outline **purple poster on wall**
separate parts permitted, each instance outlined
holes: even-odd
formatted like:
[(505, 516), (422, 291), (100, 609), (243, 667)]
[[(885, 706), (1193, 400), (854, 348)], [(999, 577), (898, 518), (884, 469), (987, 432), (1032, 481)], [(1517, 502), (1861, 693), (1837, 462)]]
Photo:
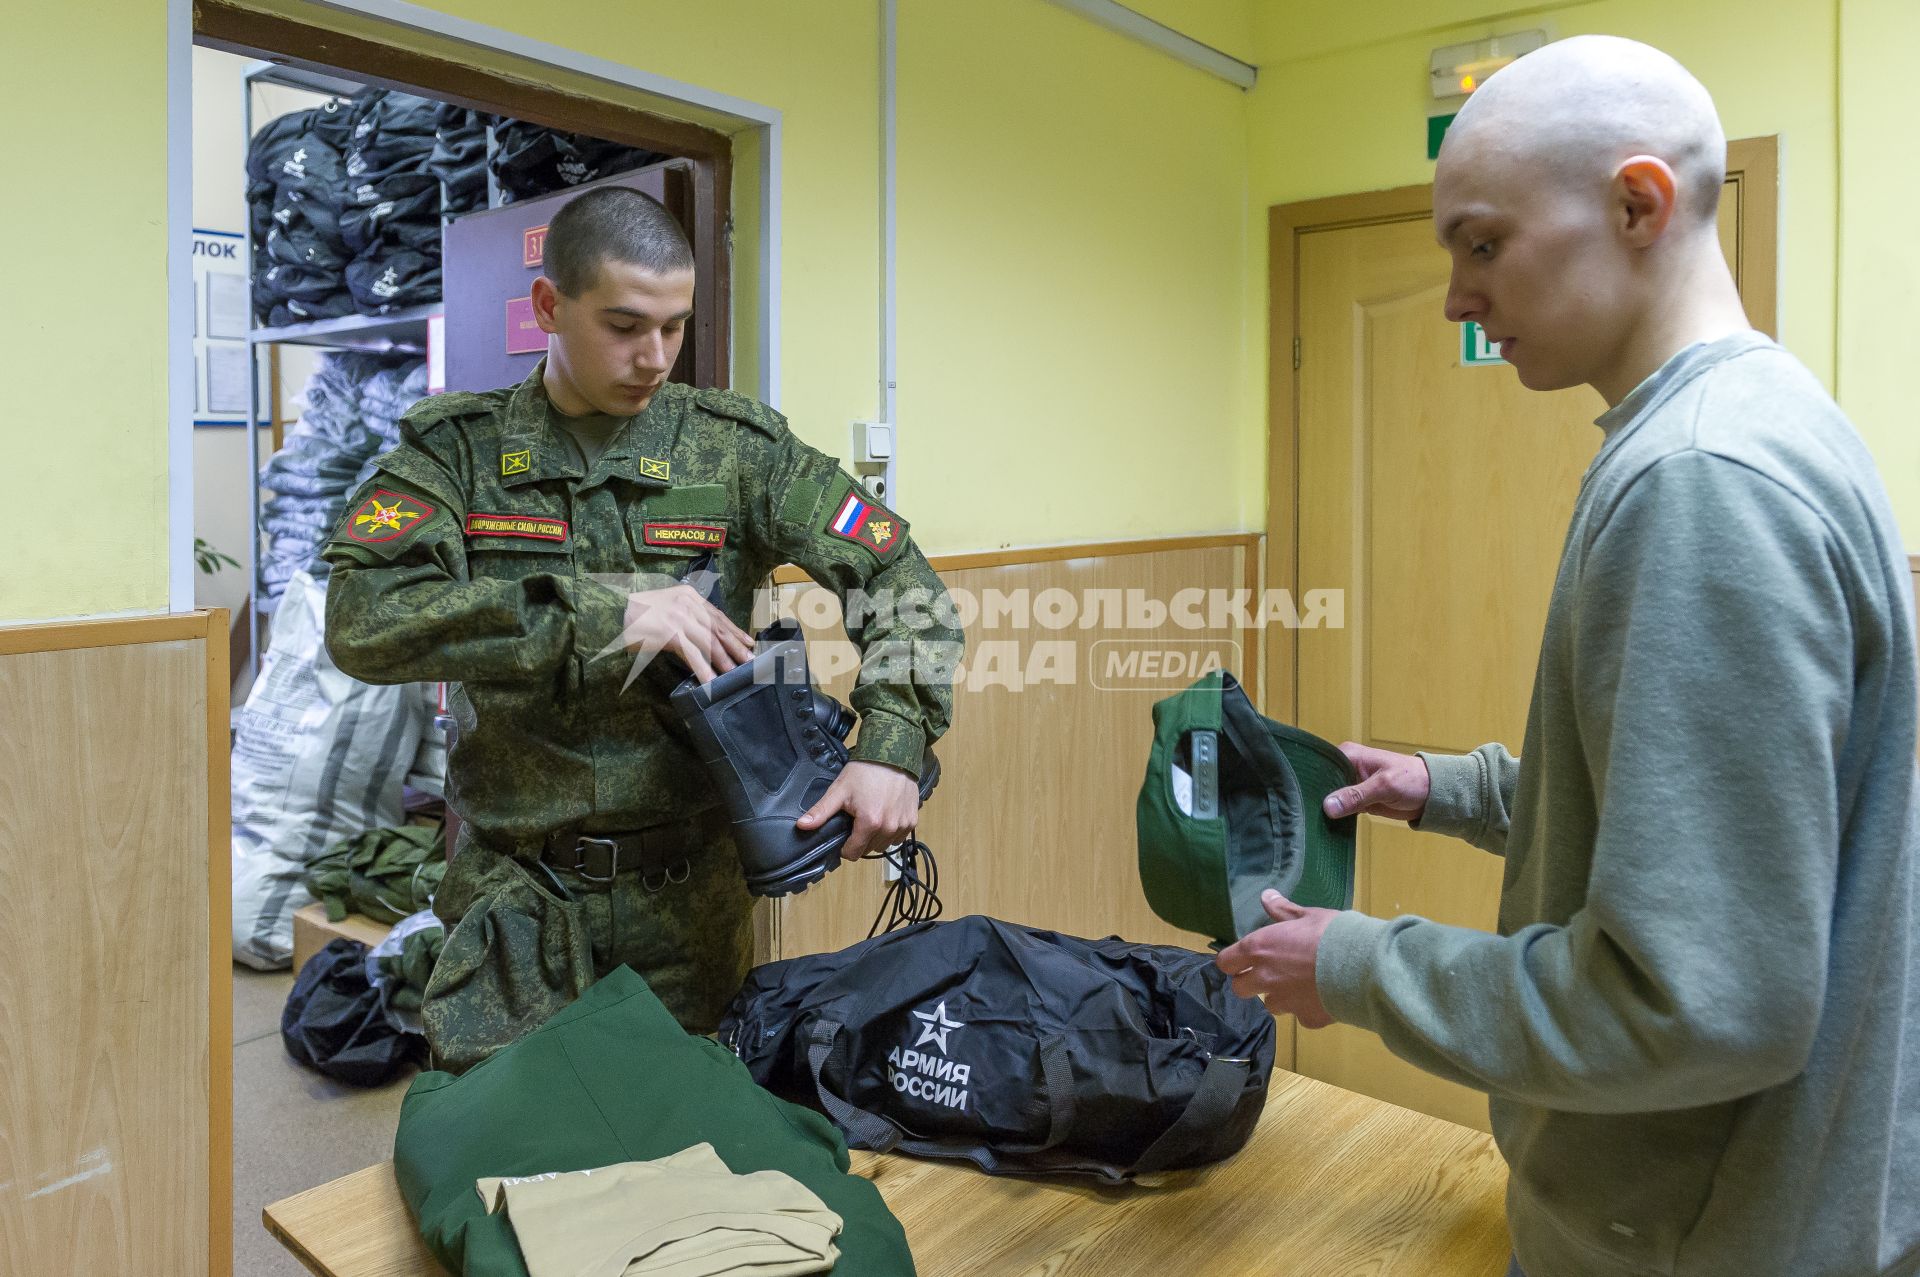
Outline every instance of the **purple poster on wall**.
[[(445, 297), (445, 389), (479, 391), (520, 383), (528, 376), (547, 347), (547, 336), (535, 321), (530, 298), (532, 281), (541, 274), (546, 226), (561, 206), (588, 187), (584, 186), (455, 219), (445, 228), (443, 273)], [(626, 185), (665, 201), (667, 196), (664, 166), (656, 165), (589, 185)]]

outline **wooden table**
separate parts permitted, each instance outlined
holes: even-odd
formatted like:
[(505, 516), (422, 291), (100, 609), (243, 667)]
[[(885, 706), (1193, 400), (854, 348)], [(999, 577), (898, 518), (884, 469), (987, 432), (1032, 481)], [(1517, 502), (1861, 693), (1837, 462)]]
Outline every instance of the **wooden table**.
[[(1299, 1277), (1452, 1277), (1501, 1277), (1510, 1248), (1502, 1209), (1506, 1170), (1488, 1135), (1293, 1074), (1277, 1071), (1260, 1125), (1245, 1150), (1224, 1164), (1167, 1175), (1154, 1187), (1107, 1188), (1076, 1180), (989, 1177), (963, 1164), (854, 1152), (853, 1169), (874, 1181), (903, 1225), (922, 1277), (1029, 1277), (1281, 1273)], [(267, 1228), (320, 1277), (446, 1277), (420, 1242), (387, 1162), (268, 1206), (262, 1214)]]

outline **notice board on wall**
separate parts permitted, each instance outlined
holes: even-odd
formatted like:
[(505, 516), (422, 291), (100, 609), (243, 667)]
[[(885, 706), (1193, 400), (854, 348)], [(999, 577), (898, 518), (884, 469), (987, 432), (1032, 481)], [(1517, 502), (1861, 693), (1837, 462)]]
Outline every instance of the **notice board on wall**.
[[(526, 379), (546, 350), (547, 336), (536, 324), (530, 300), (532, 281), (542, 273), (545, 231), (555, 213), (572, 198), (593, 187), (615, 185), (631, 187), (659, 199), (687, 229), (691, 224), (691, 183), (685, 179), (684, 162), (670, 160), (596, 182), (455, 219), (445, 228), (443, 272), (445, 296), (444, 373), (446, 390), (481, 391), (516, 384)], [(694, 366), (695, 338), (692, 327), (669, 379), (686, 383)]]
[(245, 238), (242, 233), (195, 227), (192, 231), (191, 263), (194, 288), (195, 426), (243, 426), (247, 418), (254, 350), (248, 340), (250, 299)]

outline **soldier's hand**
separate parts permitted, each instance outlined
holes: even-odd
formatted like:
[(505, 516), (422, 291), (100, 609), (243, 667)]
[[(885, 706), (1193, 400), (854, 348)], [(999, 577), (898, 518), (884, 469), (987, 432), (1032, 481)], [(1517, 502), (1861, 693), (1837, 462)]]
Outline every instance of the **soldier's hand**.
[(628, 652), (646, 654), (663, 651), (675, 654), (702, 684), (752, 658), (754, 642), (748, 634), (691, 587), (683, 583), (669, 587), (629, 593), (621, 637)]
[(847, 860), (858, 859), (869, 850), (882, 850), (911, 836), (916, 828), (920, 804), (918, 782), (907, 772), (882, 764), (854, 760), (841, 772), (821, 799), (796, 821), (796, 828), (809, 831), (817, 828), (837, 812), (845, 811), (853, 818), (853, 828), (840, 853)]
[(1354, 766), (1361, 778), (1359, 784), (1330, 792), (1323, 805), (1324, 813), (1334, 818), (1361, 813), (1406, 821), (1416, 820), (1422, 815), (1430, 793), (1430, 776), (1424, 761), (1417, 756), (1376, 749), (1351, 742), (1342, 742), (1340, 749)]

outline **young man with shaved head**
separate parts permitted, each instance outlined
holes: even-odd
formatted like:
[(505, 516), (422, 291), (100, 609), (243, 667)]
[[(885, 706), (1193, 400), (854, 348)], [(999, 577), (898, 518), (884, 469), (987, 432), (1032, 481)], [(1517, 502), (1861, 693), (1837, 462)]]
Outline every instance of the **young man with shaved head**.
[[(794, 563), (835, 593), (916, 600), (941, 613), (942, 586), (900, 522), (854, 484), (834, 460), (794, 438), (781, 414), (743, 395), (668, 382), (694, 305), (694, 259), (681, 229), (659, 203), (623, 185), (601, 185), (573, 198), (554, 215), (531, 301), (550, 350), (520, 386), (434, 396), (415, 406), (323, 553), (330, 565), (327, 646), (342, 671), (369, 682), (448, 681), (459, 732), (448, 763), (448, 798), (463, 819), (457, 852), (433, 904), (448, 933), (425, 996), (422, 1018), (438, 1067), (461, 1071), (535, 1028), (613, 967), (632, 966), (688, 1031), (711, 1032), (750, 964), (750, 901), (725, 811), (666, 695), (688, 670), (703, 682), (750, 659), (753, 594), (778, 564)], [(952, 692), (920, 655), (959, 644), (960, 634), (904, 607), (847, 616), (868, 663), (851, 698), (862, 719), (850, 762), (798, 824), (812, 830), (840, 811), (853, 822), (841, 854), (850, 858), (903, 839), (916, 824), (923, 751), (947, 727)], [(711, 590), (686, 580), (705, 565), (718, 574)], [(640, 671), (631, 656), (673, 655)]]
[(1506, 859), (1497, 933), (1267, 902), (1275, 922), (1220, 954), (1237, 987), (1314, 1028), (1336, 1020), (1374, 1030), (1399, 1057), (1489, 1094), (1493, 1129), (1511, 1168), (1507, 1203), (1518, 1270), (1534, 1276), (1856, 1277), (1920, 1273), (1920, 910), (1917, 905), (1916, 648), (1908, 566), (1883, 487), (1860, 439), (1815, 379), (1782, 348), (1750, 329), (1716, 239), (1715, 208), (1724, 175), (1724, 139), (1706, 90), (1669, 57), (1632, 41), (1585, 36), (1546, 47), (1490, 77), (1452, 125), (1433, 186), (1436, 230), (1453, 263), (1446, 318), (1478, 321), (1532, 390), (1591, 385), (1605, 400), (1600, 449), (1582, 481), (1553, 591), (1521, 757), (1491, 743), (1467, 755), (1403, 755), (1347, 744), (1362, 782), (1328, 798), (1331, 814), (1362, 812), (1461, 837)]

